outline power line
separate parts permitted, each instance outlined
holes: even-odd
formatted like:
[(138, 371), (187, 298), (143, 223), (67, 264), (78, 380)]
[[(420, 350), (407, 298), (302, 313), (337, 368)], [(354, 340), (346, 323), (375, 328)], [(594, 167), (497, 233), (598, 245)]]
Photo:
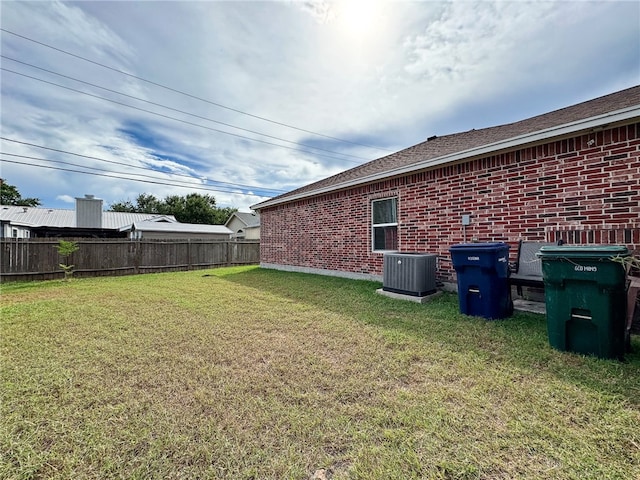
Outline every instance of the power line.
[[(0, 154), (13, 157), (43, 161), (72, 166), (92, 170), (104, 172), (121, 175), (133, 175), (140, 177), (149, 178), (153, 180), (160, 180), (159, 178), (150, 175), (135, 173), (118, 172), (96, 167), (81, 165), (60, 160), (55, 160), (24, 155), (9, 153), (0, 151)], [(176, 180), (172, 180), (175, 182), (175, 186), (181, 186), (193, 188), (198, 188), (201, 184)], [(228, 188), (228, 190), (213, 190), (225, 193), (238, 193), (236, 189), (232, 189), (232, 187), (221, 186), (218, 188)], [(132, 180), (137, 180), (139, 179), (129, 178)]]
[[(169, 186), (181, 188), (187, 188), (206, 191), (212, 191), (222, 193), (239, 193), (237, 192), (230, 192), (212, 188), (200, 187), (195, 187), (179, 185), (172, 183), (156, 181), (137, 179), (99, 173), (89, 172), (66, 168), (43, 165), (37, 165), (32, 163), (22, 162), (14, 160), (2, 159), (3, 162), (28, 166), (33, 167), (83, 174), (129, 181)], [(40, 160), (36, 157), (24, 157), (33, 160)], [(0, 151), (0, 155), (13, 155), (11, 154), (6, 154)], [(247, 195), (252, 195), (258, 197), (260, 195), (252, 194), (244, 194)]]
[[(148, 170), (156, 172), (170, 174), (165, 172), (159, 172), (153, 169), (132, 165), (127, 163), (104, 159), (99, 157), (91, 156), (53, 148), (0, 136), (0, 140), (38, 148), (83, 158), (95, 160), (112, 164), (125, 166), (129, 168), (133, 168), (147, 171)], [(224, 182), (215, 180), (210, 180), (208, 181), (213, 182), (222, 186), (228, 185), (235, 188), (255, 189), (266, 192), (271, 192), (277, 194), (285, 193), (285, 190), (265, 188), (257, 186), (240, 184), (228, 182)], [(169, 175), (183, 177), (193, 179), (193, 176), (176, 173), (172, 173)]]
[(273, 143), (262, 140), (228, 132), (174, 117), (155, 112), (131, 105), (72, 88), (19, 72), (2, 67), (0, 70), (4, 71), (47, 84), (95, 98), (122, 106), (154, 115), (186, 124), (202, 128), (219, 133), (255, 142), (310, 154), (319, 157), (329, 158), (346, 162), (360, 164), (360, 162), (317, 153), (306, 150)]
[(156, 106), (204, 120), (239, 130), (296, 145), (301, 145), (305, 147), (320, 151), (341, 155), (362, 160), (369, 161), (369, 159), (364, 157), (338, 152), (284, 139), (280, 137), (273, 136), (256, 131), (240, 127), (195, 114), (141, 98), (111, 89), (47, 69), (0, 54), (0, 57), (24, 65), (64, 78), (126, 97), (142, 102)]
[(218, 107), (267, 122), (295, 130), (314, 135), (345, 143), (388, 152), (393, 152), (393, 150), (364, 144), (335, 137), (304, 129), (256, 115), (217, 103), (173, 88), (132, 74), (87, 58), (19, 34), (0, 27), (1, 31), (45, 47), (73, 57), (116, 72), (136, 79), (143, 82), (207, 103)]

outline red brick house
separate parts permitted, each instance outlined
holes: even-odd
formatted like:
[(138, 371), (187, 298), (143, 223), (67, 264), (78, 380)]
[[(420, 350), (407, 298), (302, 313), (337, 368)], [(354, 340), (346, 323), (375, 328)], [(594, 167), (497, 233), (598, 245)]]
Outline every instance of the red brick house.
[[(439, 254), (438, 276), (445, 282), (454, 279), (448, 248), (464, 241), (504, 241), (511, 244), (513, 255), (519, 239), (552, 242), (561, 239), (568, 243), (622, 244), (633, 250), (640, 250), (640, 85), (613, 94), (514, 123), (438, 137), (263, 202), (252, 207), (261, 213), (261, 266), (269, 268), (381, 280), (384, 251), (427, 252)], [(468, 215), (469, 225), (463, 227), (463, 217)]]

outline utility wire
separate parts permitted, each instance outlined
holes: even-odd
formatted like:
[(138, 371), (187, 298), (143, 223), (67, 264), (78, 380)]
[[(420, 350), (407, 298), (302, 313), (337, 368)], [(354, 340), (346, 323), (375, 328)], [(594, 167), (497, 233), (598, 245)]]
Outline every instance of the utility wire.
[[(9, 153), (0, 151), (0, 154), (13, 157), (20, 158), (43, 161), (60, 164), (92, 170), (104, 172), (121, 175), (127, 175), (152, 179), (153, 180), (161, 180), (160, 178), (145, 174), (121, 172), (113, 171), (97, 167), (93, 167), (59, 160), (55, 160), (24, 155)], [(177, 180), (172, 180), (175, 184), (175, 186), (180, 186), (197, 188), (202, 185), (196, 183)], [(219, 186), (218, 188), (226, 188), (229, 190), (215, 190), (217, 191), (227, 193), (240, 193), (237, 191), (243, 189), (223, 186)], [(135, 178), (129, 178), (132, 180), (138, 180)]]
[(141, 108), (86, 92), (52, 82), (2, 67), (0, 70), (4, 71), (47, 84), (95, 98), (122, 106), (154, 115), (186, 124), (206, 129), (212, 131), (251, 141), (278, 147), (310, 154), (315, 156), (322, 157), (353, 163), (360, 164), (361, 162), (340, 158), (333, 156), (318, 153), (298, 148), (287, 146), (228, 132), (174, 117)]
[[(182, 188), (189, 188), (198, 190), (219, 192), (222, 193), (230, 193), (230, 192), (213, 188), (184, 186), (166, 182), (155, 181), (129, 178), (130, 177), (121, 177), (119, 176), (100, 173), (89, 172), (72, 169), (44, 165), (40, 165), (24, 162), (14, 160), (2, 159), (3, 162), (28, 166), (33, 167), (83, 174), (129, 181), (170, 186)], [(35, 160), (40, 160), (36, 157), (25, 157)], [(251, 194), (244, 194), (247, 195), (252, 195), (258, 197), (261, 195)], [(7, 154), (0, 152), (1, 155), (10, 155), (12, 154)]]
[[(83, 158), (95, 160), (112, 164), (125, 166), (127, 167), (160, 173), (164, 173), (168, 175), (185, 177), (193, 180), (194, 176), (176, 173), (160, 172), (151, 168), (142, 167), (133, 165), (127, 163), (104, 159), (99, 157), (91, 156), (53, 148), (31, 143), (0, 136), (0, 140), (38, 148)], [(225, 182), (214, 180), (208, 180), (225, 187), (227, 185), (234, 188), (256, 189), (261, 191), (270, 192), (277, 194), (285, 193), (285, 190), (272, 189), (256, 186)]]
[(142, 102), (170, 110), (176, 112), (239, 130), (296, 145), (300, 145), (306, 148), (310, 148), (316, 150), (354, 158), (366, 161), (370, 160), (367, 158), (312, 146), (301, 143), (288, 140), (256, 131), (240, 127), (178, 109), (154, 102), (88, 82), (47, 69), (25, 62), (4, 55), (0, 55), (0, 57), (24, 65), (64, 78), (126, 97)]
[(87, 58), (19, 34), (0, 27), (0, 31), (4, 32), (45, 47), (90, 63), (116, 72), (136, 79), (143, 82), (207, 103), (218, 107), (267, 122), (295, 130), (314, 135), (345, 143), (388, 152), (393, 152), (393, 150), (375, 146), (368, 145), (339, 138), (304, 129), (256, 115), (217, 103), (173, 88), (129, 73)]

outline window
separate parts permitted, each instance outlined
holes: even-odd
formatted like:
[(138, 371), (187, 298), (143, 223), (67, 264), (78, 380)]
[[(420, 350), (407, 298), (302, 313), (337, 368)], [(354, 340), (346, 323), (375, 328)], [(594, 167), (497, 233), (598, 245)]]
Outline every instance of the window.
[(398, 243), (397, 228), (397, 198), (387, 198), (389, 199), (375, 200), (372, 203), (372, 236), (373, 250), (397, 250)]

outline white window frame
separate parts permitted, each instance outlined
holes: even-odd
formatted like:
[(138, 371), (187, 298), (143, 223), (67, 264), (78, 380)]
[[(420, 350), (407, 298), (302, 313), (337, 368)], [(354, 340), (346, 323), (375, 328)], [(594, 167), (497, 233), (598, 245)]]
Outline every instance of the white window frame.
[[(375, 238), (375, 234), (376, 228), (396, 227), (396, 244), (398, 240), (398, 196), (388, 197), (383, 198), (375, 199), (371, 201), (371, 247), (373, 252), (388, 252), (399, 251), (396, 249), (376, 249)], [(373, 222), (375, 217), (374, 212), (375, 207), (374, 205), (378, 202), (388, 201), (391, 200), (395, 200), (395, 222), (383, 223), (377, 224)]]

